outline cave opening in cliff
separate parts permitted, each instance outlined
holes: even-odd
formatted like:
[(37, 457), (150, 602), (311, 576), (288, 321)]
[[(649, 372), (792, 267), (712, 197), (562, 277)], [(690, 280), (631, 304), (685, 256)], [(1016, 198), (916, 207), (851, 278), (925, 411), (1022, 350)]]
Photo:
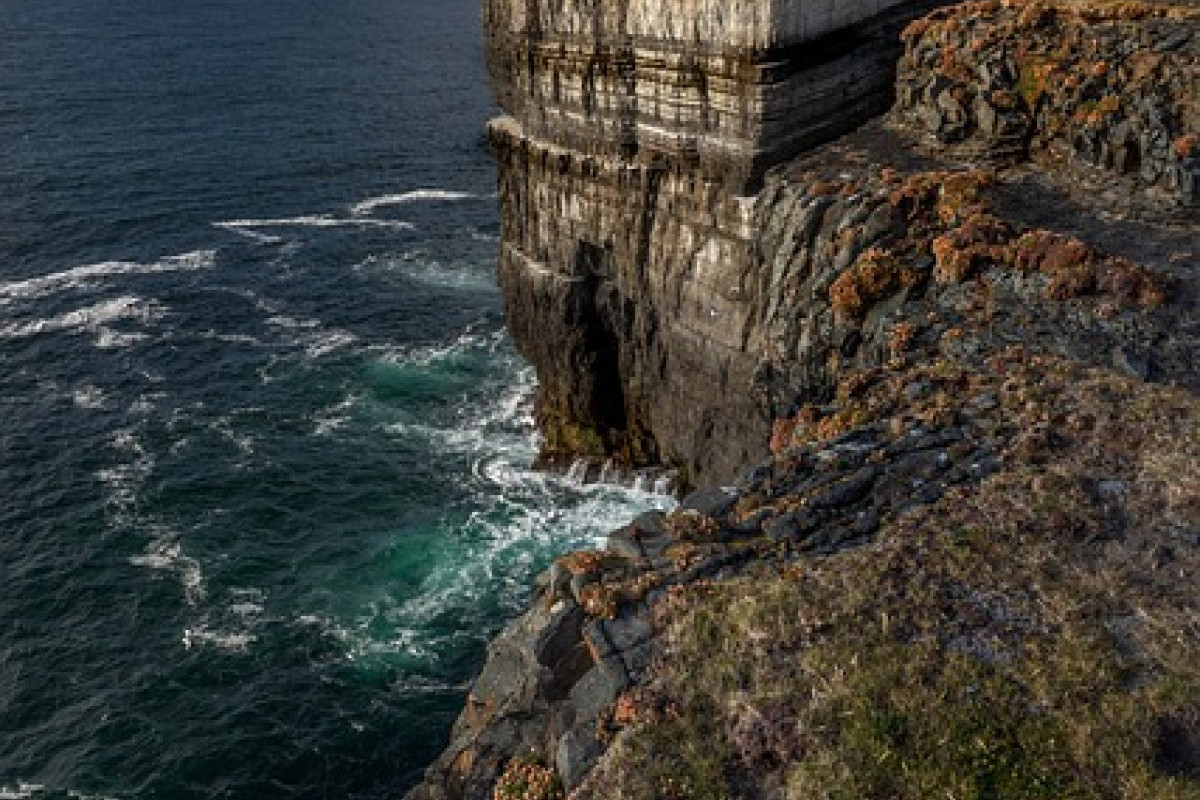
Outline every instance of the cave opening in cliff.
[(594, 427), (610, 439), (623, 433), (627, 427), (626, 404), (620, 373), (620, 351), (618, 329), (624, 306), (614, 281), (611, 253), (592, 243), (580, 240), (576, 253), (576, 274), (582, 278), (581, 328), (583, 332), (583, 345), (591, 381), (591, 391), (587, 400)]

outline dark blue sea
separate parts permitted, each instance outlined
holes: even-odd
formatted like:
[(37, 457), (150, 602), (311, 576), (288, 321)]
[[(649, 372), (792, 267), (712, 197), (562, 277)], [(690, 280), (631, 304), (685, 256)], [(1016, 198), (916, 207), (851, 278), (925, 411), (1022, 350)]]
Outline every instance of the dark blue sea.
[(493, 276), (498, 228), (493, 166), (481, 131), (492, 110), (482, 64), (479, 0), (0, 0), (0, 798), (395, 798), (442, 747), (488, 638), (527, 601), (532, 577), (559, 551), (591, 543), (634, 512), (669, 501), (651, 494), (533, 472), (532, 374), (509, 344)]

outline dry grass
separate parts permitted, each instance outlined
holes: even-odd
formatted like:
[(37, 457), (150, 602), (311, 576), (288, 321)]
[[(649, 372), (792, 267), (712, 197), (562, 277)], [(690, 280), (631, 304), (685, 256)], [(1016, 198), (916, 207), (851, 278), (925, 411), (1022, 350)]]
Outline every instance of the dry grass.
[[(1191, 396), (1046, 359), (997, 362), (1007, 440), (1006, 468), (977, 489), (952, 492), (937, 504), (890, 521), (873, 545), (833, 557), (771, 567), (744, 579), (677, 592), (660, 609), (668, 621), (668, 651), (646, 696), (623, 717), (633, 720), (581, 796), (639, 798), (785, 797), (790, 798), (1121, 798), (1129, 800), (1200, 799), (1200, 550), (1184, 532), (1200, 529), (1200, 404)], [(867, 390), (867, 399), (888, 389), (886, 380)]]

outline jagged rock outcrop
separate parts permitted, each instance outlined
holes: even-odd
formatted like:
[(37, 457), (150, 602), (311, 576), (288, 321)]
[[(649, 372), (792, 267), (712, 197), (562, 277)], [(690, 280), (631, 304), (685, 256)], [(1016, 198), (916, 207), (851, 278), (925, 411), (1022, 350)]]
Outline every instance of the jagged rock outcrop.
[[(1052, 429), (1057, 412), (1045, 392), (1065, 391), (1063, 374), (1109, 374), (1125, 398), (1140, 396), (1129, 386), (1153, 380), (1200, 392), (1195, 315), (1200, 254), (1191, 250), (1200, 227), (1128, 222), (1101, 238), (1092, 213), (1028, 178), (939, 163), (894, 131), (875, 123), (772, 172), (755, 213), (771, 222), (761, 234), (763, 277), (751, 296), (767, 308), (764, 339), (777, 347), (772, 375), (755, 379), (779, 398), (771, 445), (778, 455), (749, 469), (734, 488), (702, 490), (688, 497), (675, 515), (646, 515), (610, 535), (607, 552), (567, 555), (543, 578), (533, 607), (497, 640), (446, 751), (414, 798), (483, 797), (504, 769), (515, 763), (523, 769), (550, 769), (562, 784), (601, 798), (627, 768), (609, 765), (589, 779), (591, 767), (611, 751), (618, 766), (629, 756), (625, 743), (610, 751), (608, 737), (637, 725), (639, 687), (662, 677), (653, 659), (662, 651), (664, 623), (657, 611), (677, 593), (834, 557), (869, 543), (916, 509), (971, 492), (992, 475), (1055, 451), (1061, 435)], [(645, 792), (662, 791), (648, 771)]]
[(905, 49), (898, 86), (896, 115), (960, 156), (1008, 164), (1034, 157), (1059, 169), (1073, 169), (1073, 178), (1106, 195), (1105, 201), (1120, 207), (1140, 195), (1160, 212), (1179, 205), (1181, 217), (1200, 209), (1200, 40), (1200, 8), (1166, 4), (1058, 2), (1005, 3), (988, 0), (955, 6), (922, 19), (905, 31)]

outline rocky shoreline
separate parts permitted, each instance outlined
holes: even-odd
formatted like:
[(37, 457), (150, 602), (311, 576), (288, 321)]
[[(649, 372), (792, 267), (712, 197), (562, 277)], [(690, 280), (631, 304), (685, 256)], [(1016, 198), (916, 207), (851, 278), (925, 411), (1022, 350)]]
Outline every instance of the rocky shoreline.
[[(499, 48), (526, 33), (526, 81), (510, 55), (492, 60), (507, 118), (493, 124), (504, 221), (500, 274), (515, 340), (538, 369), (548, 460), (592, 456), (676, 468), (696, 490), (671, 515), (649, 514), (612, 533), (607, 551), (567, 554), (541, 578), (531, 609), (497, 637), (444, 753), (409, 798), (706, 797), (1200, 797), (1200, 351), (1200, 6), (1192, 2), (976, 2), (938, 8), (880, 4), (809, 37), (801, 23), (728, 28), (728, 49), (710, 45), (688, 62), (685, 23), (729, 21), (702, 3), (683, 4), (656, 46), (641, 3), (619, 3), (616, 17), (558, 16), (539, 2), (510, 6), (494, 0), (487, 15)], [(689, 137), (727, 135), (735, 121), (677, 115), (670, 137), (646, 99), (674, 84), (676, 101), (696, 88), (701, 61), (743, 77), (759, 98), (785, 97), (843, 56), (810, 56), (839, 29), (880, 30), (908, 22), (896, 46), (895, 101), (887, 117), (870, 120), (873, 99), (837, 126), (842, 137), (802, 147), (752, 118), (793, 104), (741, 104), (743, 118), (722, 149), (688, 149)], [(595, 128), (561, 87), (580, 62), (616, 81), (595, 99)], [(663, 52), (693, 70), (689, 83), (663, 78)], [(777, 82), (759, 67), (793, 58)], [(732, 18), (761, 21), (752, 2)], [(606, 72), (612, 52), (631, 59)]]

